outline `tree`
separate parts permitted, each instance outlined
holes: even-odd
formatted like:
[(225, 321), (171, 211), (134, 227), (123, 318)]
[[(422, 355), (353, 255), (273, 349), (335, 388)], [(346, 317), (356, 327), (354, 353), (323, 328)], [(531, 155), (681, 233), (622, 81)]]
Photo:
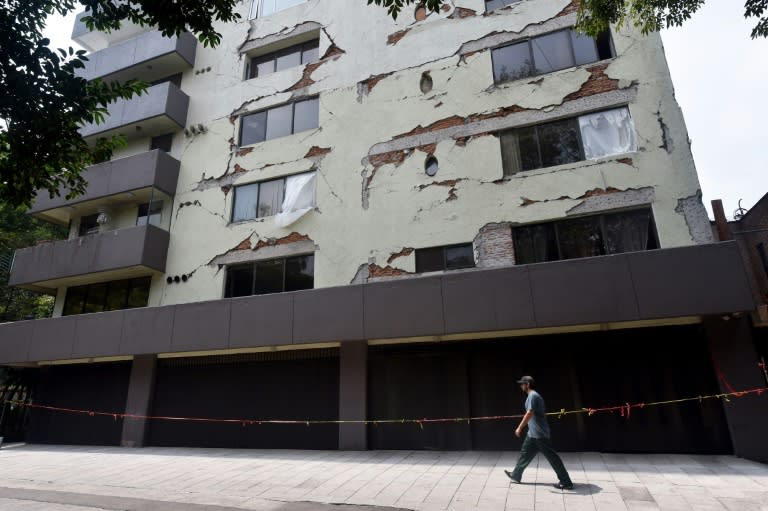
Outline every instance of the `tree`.
[(42, 36), (47, 17), (55, 13), (65, 15), (73, 11), (86, 9), (91, 12), (84, 20), (88, 28), (105, 31), (117, 30), (123, 22), (128, 21), (139, 25), (156, 27), (166, 36), (177, 35), (187, 30), (195, 34), (205, 46), (218, 45), (222, 36), (214, 29), (214, 23), (236, 21), (241, 17), (234, 10), (237, 0), (202, 0), (181, 2), (176, 0), (133, 0), (129, 2), (115, 2), (107, 0), (4, 0), (0, 10), (0, 200), (14, 206), (30, 205), (37, 189), (47, 190), (53, 197), (66, 188), (69, 199), (82, 193), (86, 184), (80, 173), (86, 166), (109, 158), (113, 150), (124, 142), (120, 137), (102, 138), (89, 145), (77, 131), (84, 124), (103, 121), (109, 104), (121, 99), (128, 99), (145, 91), (146, 84), (133, 80), (122, 82), (87, 81), (75, 75), (88, 59), (85, 51), (49, 49), (50, 41)]
[[(659, 30), (665, 27), (680, 26), (705, 4), (705, 0), (581, 0), (578, 14), (577, 29), (589, 35), (595, 37), (608, 28), (611, 23), (620, 26), (631, 24), (639, 29), (645, 34)], [(751, 38), (768, 37), (768, 0), (745, 0), (745, 19), (756, 18), (757, 22), (751, 33)], [(448, 4), (447, 0), (367, 0), (368, 4), (373, 4), (387, 8), (390, 15), (395, 19), (405, 6), (412, 4), (423, 5), (429, 10), (437, 12), (443, 4)]]

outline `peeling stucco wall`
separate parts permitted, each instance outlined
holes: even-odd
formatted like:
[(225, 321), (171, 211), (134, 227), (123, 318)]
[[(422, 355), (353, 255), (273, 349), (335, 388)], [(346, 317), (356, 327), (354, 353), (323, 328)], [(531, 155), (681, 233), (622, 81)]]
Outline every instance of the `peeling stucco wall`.
[[(249, 1), (240, 6), (243, 22), (218, 26), (224, 40), (218, 49), (198, 47), (195, 67), (184, 74), (182, 88), (191, 98), (187, 124), (208, 127), (206, 134), (176, 134), (172, 153), (182, 164), (171, 220), (171, 240), (167, 263), (167, 275), (192, 275), (186, 283), (167, 285), (162, 277), (153, 280), (152, 306), (222, 298), (225, 274), (220, 264), (315, 249), (315, 287), (341, 285), (415, 271), (414, 248), (473, 242), (480, 267), (514, 263), (513, 256), (500, 254), (512, 242), (503, 235), (513, 225), (651, 203), (662, 248), (707, 241), (700, 228), (707, 215), (696, 203), (699, 186), (680, 109), (675, 100), (659, 35), (642, 36), (630, 29), (612, 33), (617, 58), (499, 85), (494, 85), (490, 47), (573, 25), (576, 17), (569, 0), (525, 0), (490, 14), (484, 14), (484, 0), (455, 1), (442, 11), (417, 22), (409, 9), (393, 22), (385, 12), (358, 0), (309, 1), (260, 20), (247, 21)], [(637, 153), (503, 176), (498, 130), (628, 103), (638, 136)], [(230, 187), (311, 170), (318, 171), (317, 208), (286, 229), (277, 226), (272, 217), (230, 224), (233, 195)], [(318, 94), (320, 99), (320, 128), (242, 148), (237, 147), (239, 115)], [(320, 62), (243, 81), (246, 58), (241, 54), (267, 45), (286, 44), (286, 39), (311, 30), (320, 31)], [(303, 237), (294, 250), (266, 251), (253, 250), (261, 243), (295, 234)], [(430, 154), (439, 159), (439, 172), (434, 178), (424, 174), (424, 162)], [(147, 149), (147, 140), (130, 143), (121, 156)], [(432, 80), (431, 90), (424, 94), (419, 85), (426, 72)], [(497, 252), (483, 245), (492, 231), (496, 233)]]

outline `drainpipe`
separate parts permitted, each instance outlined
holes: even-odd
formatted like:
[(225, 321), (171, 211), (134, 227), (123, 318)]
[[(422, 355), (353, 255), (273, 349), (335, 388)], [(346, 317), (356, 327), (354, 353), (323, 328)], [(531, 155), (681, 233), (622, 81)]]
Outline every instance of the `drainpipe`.
[(718, 199), (711, 201), (719, 241), (727, 241), (732, 239), (732, 237), (724, 211), (722, 200)]

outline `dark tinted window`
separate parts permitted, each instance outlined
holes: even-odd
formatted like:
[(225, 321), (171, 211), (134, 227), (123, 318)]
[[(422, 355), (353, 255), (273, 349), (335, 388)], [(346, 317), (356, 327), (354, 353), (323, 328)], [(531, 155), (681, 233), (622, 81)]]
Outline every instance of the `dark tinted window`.
[(319, 39), (318, 39), (305, 43), (302, 47), (302, 64), (306, 64), (318, 61), (319, 59)]
[(596, 215), (554, 222), (517, 227), (513, 231), (516, 264), (525, 264), (620, 253), (656, 249), (658, 245), (651, 212), (648, 208), (642, 210)]
[(144, 225), (148, 224), (155, 225), (160, 225), (163, 205), (163, 201), (154, 201), (151, 203), (145, 203), (138, 206), (137, 219), (136, 225)]
[(62, 314), (69, 315), (100, 312), (147, 306), (151, 281), (151, 277), (129, 279), (67, 288), (64, 308)]
[(267, 120), (267, 111), (263, 111), (243, 116), (241, 122), (240, 145), (243, 146), (253, 144), (266, 140)]
[(152, 86), (160, 84), (167, 82), (170, 82), (179, 87), (181, 86), (182, 77), (182, 73), (176, 73), (178, 74), (171, 75), (151, 82)]
[(307, 130), (317, 128), (319, 125), (319, 99), (317, 98), (307, 100), (295, 103), (294, 126), (293, 132), (296, 133)]
[(427, 248), (423, 249), (417, 249), (415, 253), (416, 272), (420, 273), (470, 268), (475, 266), (474, 257), (474, 253), (472, 244), (464, 244), (460, 245)]
[(301, 66), (302, 52), (300, 48), (282, 52), (276, 58), (276, 66), (275, 64), (276, 71), (279, 71), (293, 67)]
[(579, 34), (569, 29), (542, 35), (528, 40), (497, 48), (492, 51), (494, 79), (497, 83), (507, 81), (515, 80), (533, 75), (543, 74), (612, 57), (609, 32), (601, 34), (596, 40)]
[(276, 107), (260, 112), (243, 116), (241, 120), (240, 145), (243, 146), (285, 136), (306, 130), (315, 128), (319, 126), (319, 102), (317, 98), (305, 100)]
[(542, 167), (536, 127), (521, 128), (517, 133), (518, 139), (517, 141), (520, 154), (520, 161), (522, 166), (522, 170), (530, 170)]
[(79, 236), (83, 236), (100, 232), (99, 231), (99, 225), (97, 221), (99, 214), (94, 214), (81, 217), (79, 227)]
[(234, 187), (234, 201), (232, 217), (233, 222), (256, 218), (258, 215), (258, 199), (259, 183), (253, 183)]
[(553, 166), (575, 162), (582, 160), (580, 137), (578, 123), (577, 119), (567, 119), (567, 120), (544, 124), (536, 127), (536, 131), (538, 136), (541, 159), (541, 166), (546, 167)]
[(314, 255), (307, 255), (280, 259), (259, 261), (242, 265), (233, 266), (227, 269), (227, 285), (225, 293), (226, 297), (232, 297), (267, 294), (307, 289), (312, 289), (314, 285)]
[(166, 152), (170, 152), (172, 148), (173, 134), (166, 134), (151, 138), (150, 150), (158, 149)]

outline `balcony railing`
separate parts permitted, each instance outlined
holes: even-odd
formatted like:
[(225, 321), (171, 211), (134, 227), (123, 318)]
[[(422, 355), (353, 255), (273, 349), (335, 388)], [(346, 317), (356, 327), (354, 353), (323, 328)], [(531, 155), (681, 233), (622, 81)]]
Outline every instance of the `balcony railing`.
[(146, 93), (128, 100), (120, 100), (112, 104), (107, 108), (109, 113), (104, 122), (100, 124), (87, 124), (80, 129), (80, 133), (87, 139), (116, 134), (124, 134), (127, 138), (140, 137), (149, 137), (177, 131), (185, 126), (189, 101), (189, 97), (174, 84), (170, 82), (164, 82), (149, 88)]
[(175, 195), (180, 166), (180, 162), (160, 149), (147, 152), (94, 165), (84, 171), (83, 176), (87, 182), (87, 187), (84, 193), (72, 199), (66, 199), (67, 191), (62, 189), (61, 195), (51, 198), (46, 190), (40, 190), (29, 213), (39, 218), (61, 224), (68, 224), (72, 211), (72, 206), (109, 197), (112, 203), (119, 202), (119, 194), (127, 194), (126, 201), (134, 201), (137, 193), (154, 188), (161, 191), (171, 197)]
[(16, 251), (9, 279), (9, 285), (38, 290), (49, 291), (65, 285), (81, 284), (126, 276), (145, 275), (153, 271), (164, 272), (169, 240), (169, 232), (153, 225), (144, 225), (129, 228), (89, 235), (69, 240), (47, 243)]

